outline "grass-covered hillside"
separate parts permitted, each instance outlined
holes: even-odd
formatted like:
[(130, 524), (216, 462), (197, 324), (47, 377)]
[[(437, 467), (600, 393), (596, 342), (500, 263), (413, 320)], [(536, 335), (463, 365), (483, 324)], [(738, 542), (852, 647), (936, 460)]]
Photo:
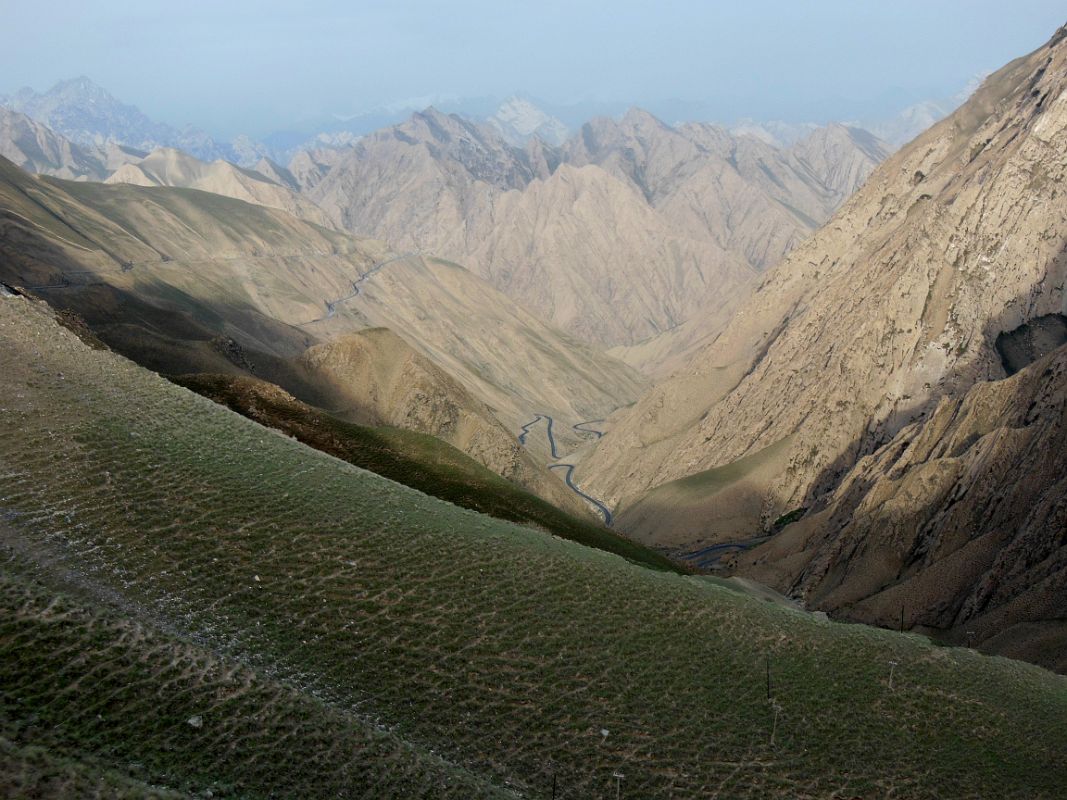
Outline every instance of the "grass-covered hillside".
[(662, 555), (598, 525), (565, 512), (494, 473), (454, 447), (434, 436), (392, 427), (371, 427), (352, 424), (300, 402), (278, 387), (256, 379), (220, 374), (181, 375), (172, 380), (264, 425), (280, 431), (316, 449), (335, 456), (357, 466), (465, 508), (516, 523), (542, 528), (556, 535), (620, 555), (649, 568), (680, 572), (684, 569)]
[(0, 536), (3, 570), (0, 594), (0, 758), (34, 782), (116, 783), (127, 796), (170, 796), (165, 791), (217, 797), (551, 797), (554, 777), (560, 798), (632, 797), (827, 798), (1062, 797), (1067, 781), (1067, 680), (1037, 668), (866, 627), (837, 625), (686, 576), (643, 569), (616, 556), (458, 508), (369, 473), (243, 418), (105, 351), (91, 349), (55, 322), (47, 309), (22, 298), (0, 297)]

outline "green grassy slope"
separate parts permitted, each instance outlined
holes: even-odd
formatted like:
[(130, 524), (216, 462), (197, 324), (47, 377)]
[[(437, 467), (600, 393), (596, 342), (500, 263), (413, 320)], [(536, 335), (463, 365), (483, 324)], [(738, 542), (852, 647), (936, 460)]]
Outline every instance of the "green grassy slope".
[[(554, 772), (563, 798), (609, 797), (620, 769), (627, 797), (1061, 797), (1067, 782), (1067, 679), (1028, 665), (935, 646), (919, 637), (833, 624), (688, 577), (644, 570), (612, 555), (444, 504), (278, 435), (104, 351), (92, 351), (27, 300), (0, 297), (0, 382), (5, 435), (0, 438), (0, 508), (20, 567), (5, 566), (6, 582), (23, 587), (27, 569), (45, 586), (57, 582), (85, 602), (108, 603), (133, 622), (82, 625), (100, 637), (92, 658), (57, 631), (68, 606), (26, 615), (9, 599), (3, 613), (4, 726), (57, 739), (57, 751), (102, 759), (140, 781), (184, 787), (220, 786), (217, 796), (322, 797), (307, 785), (309, 771), (327, 771), (344, 796), (398, 796), (413, 767), (396, 770), (375, 747), (352, 747), (350, 764), (320, 749), (334, 740), (283, 732), (295, 720), (332, 730), (358, 713), (426, 759), (439, 758), (473, 783), (480, 779), (527, 797), (548, 797)], [(249, 670), (301, 697), (278, 707), (281, 729), (265, 728), (255, 712), (283, 701), (264, 696), (222, 707), (188, 689), (189, 675), (153, 637), (170, 636), (238, 670)], [(157, 711), (177, 720), (202, 707), (203, 728), (154, 723)], [(59, 636), (46, 648), (37, 634), (17, 634), (43, 616), (42, 634)], [(156, 748), (142, 759), (128, 755), (142, 737)], [(153, 628), (143, 645), (123, 625)], [(766, 659), (770, 658), (773, 702), (766, 700)]]
[(501, 477), (452, 446), (430, 435), (389, 427), (368, 427), (348, 423), (300, 402), (270, 384), (253, 379), (229, 375), (201, 374), (174, 377), (175, 382), (269, 427), (274, 428), (310, 446), (372, 472), (460, 506), (504, 520), (539, 527), (564, 538), (622, 556), (635, 563), (655, 569), (682, 572), (683, 568), (661, 555), (601, 526), (572, 516)]
[(111, 800), (173, 800), (188, 799), (191, 795), (145, 784), (113, 770), (55, 754), (46, 748), (38, 746), (20, 746), (0, 735), (0, 798), (33, 798), (37, 800), (68, 800), (72, 798), (107, 798)]
[(202, 797), (205, 789), (217, 797), (263, 795), (268, 789), (280, 796), (311, 797), (343, 796), (360, 786), (378, 797), (506, 797), (510, 794), (423, 750), (415, 749), (371, 720), (346, 713), (236, 663), (227, 663), (207, 650), (58, 595), (46, 584), (61, 583), (60, 576), (39, 573), (31, 583), (17, 561), (9, 561), (0, 585), (0, 682), (3, 686), (0, 726), (0, 786), (9, 781), (8, 796), (82, 797), (176, 797), (174, 790)]

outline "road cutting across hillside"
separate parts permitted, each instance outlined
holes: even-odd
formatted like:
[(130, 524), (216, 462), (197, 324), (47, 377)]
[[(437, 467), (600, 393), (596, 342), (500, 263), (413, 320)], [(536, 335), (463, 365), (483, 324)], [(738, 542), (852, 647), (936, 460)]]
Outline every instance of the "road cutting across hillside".
[(366, 282), (368, 278), (380, 271), (383, 267), (396, 262), (419, 256), (419, 252), (410, 252), (402, 255), (398, 255), (377, 263), (352, 282), (352, 291), (348, 294), (334, 300), (325, 302), (327, 312), (324, 316), (305, 323), (299, 325), (307, 325), (333, 317), (338, 306), (361, 294), (361, 285)]

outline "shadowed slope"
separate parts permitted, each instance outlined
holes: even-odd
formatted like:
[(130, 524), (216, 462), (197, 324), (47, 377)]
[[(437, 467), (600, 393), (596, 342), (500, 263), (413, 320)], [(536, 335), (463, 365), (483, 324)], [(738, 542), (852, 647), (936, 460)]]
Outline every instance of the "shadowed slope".
[(978, 384), (960, 399), (945, 398), (929, 417), (904, 428), (890, 442), (852, 468), (824, 508), (787, 528), (766, 545), (737, 558), (737, 566), (747, 575), (803, 598), (806, 603), (849, 619), (888, 626), (897, 626), (903, 613), (906, 626), (928, 630), (955, 642), (978, 645), (988, 651), (1032, 661), (1067, 673), (1067, 453), (1063, 445), (1067, 438), (1067, 349), (1061, 348), (1009, 379)]
[[(573, 513), (586, 514), (580, 502), (518, 445), (512, 430), (531, 408), (547, 408), (563, 418), (588, 420), (635, 398), (640, 382), (636, 374), (618, 361), (577, 343), (517, 308), (510, 300), (458, 266), (412, 257), (409, 265), (378, 242), (358, 239), (305, 222), (278, 211), (191, 189), (73, 183), (35, 178), (0, 160), (0, 279), (34, 288), (56, 306), (78, 311), (111, 346), (162, 372), (243, 372), (275, 382), (308, 403), (332, 409), (351, 408), (373, 393), (397, 400), (397, 408), (376, 404), (377, 420), (442, 435), (483, 463)], [(346, 335), (385, 324), (405, 337), (392, 349), (364, 353), (366, 363), (397, 357), (403, 365), (420, 361), (423, 387), (442, 402), (421, 416), (410, 413), (419, 398), (392, 385), (351, 385), (356, 374), (328, 374), (302, 355), (305, 351), (342, 353)], [(463, 409), (464, 429), (451, 435), (456, 409)], [(389, 369), (383, 362), (363, 376)]]

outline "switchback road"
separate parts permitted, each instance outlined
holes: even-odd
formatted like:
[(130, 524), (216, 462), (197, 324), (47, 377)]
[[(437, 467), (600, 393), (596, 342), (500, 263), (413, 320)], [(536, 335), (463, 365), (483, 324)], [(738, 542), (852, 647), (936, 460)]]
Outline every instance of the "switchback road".
[(595, 435), (599, 440), (604, 434), (604, 432), (583, 426), (588, 426), (593, 424), (605, 422), (602, 418), (597, 420), (592, 420), (578, 423), (572, 426), (572, 429), (580, 433), (590, 433)]
[[(600, 513), (604, 520), (605, 525), (611, 527), (613, 520), (613, 515), (611, 511), (604, 503), (581, 490), (573, 481), (573, 472), (576, 466), (572, 464), (553, 464), (548, 468), (566, 470), (564, 479), (568, 487), (585, 500), (593, 505)], [(537, 413), (533, 419), (521, 427), (518, 437), (519, 442), (525, 446), (532, 428), (542, 420), (546, 421), (546, 433), (553, 459), (560, 459), (554, 434), (554, 420), (549, 414)], [(584, 429), (579, 427), (603, 421), (593, 420), (576, 424), (572, 428), (577, 431), (596, 434), (599, 439), (603, 432), (590, 429)]]

